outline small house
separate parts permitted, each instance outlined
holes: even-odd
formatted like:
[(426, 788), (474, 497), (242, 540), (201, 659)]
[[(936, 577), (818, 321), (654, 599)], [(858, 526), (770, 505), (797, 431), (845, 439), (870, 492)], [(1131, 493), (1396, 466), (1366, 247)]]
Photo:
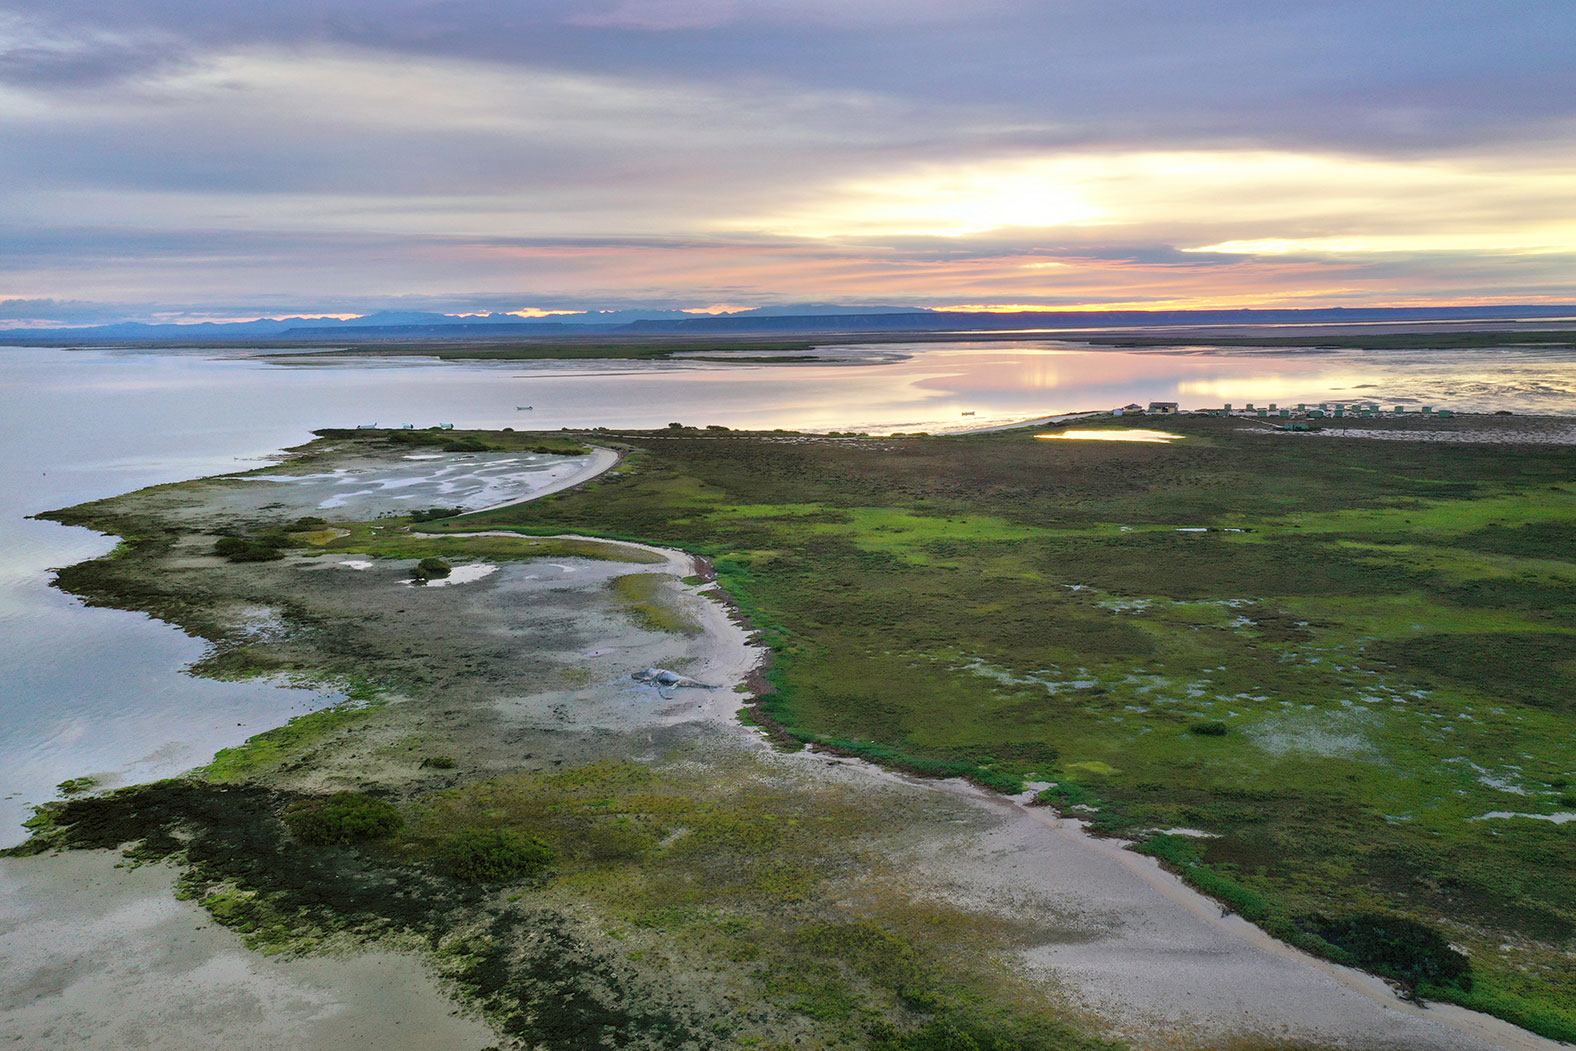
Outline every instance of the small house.
[(1174, 414), (1179, 412), (1179, 404), (1175, 402), (1151, 402), (1148, 408), (1148, 412), (1162, 414)]

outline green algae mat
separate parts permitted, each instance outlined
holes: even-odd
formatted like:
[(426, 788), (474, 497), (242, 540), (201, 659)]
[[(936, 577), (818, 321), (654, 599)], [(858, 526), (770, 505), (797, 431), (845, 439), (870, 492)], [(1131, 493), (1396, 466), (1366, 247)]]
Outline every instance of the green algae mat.
[(607, 435), (633, 450), (619, 473), (543, 501), (461, 518), (451, 528), (583, 533), (679, 546), (712, 559), (720, 582), (774, 650), (755, 718), (788, 735), (925, 774), (963, 775), (1004, 791), (1051, 781), (1042, 798), (1157, 856), (1202, 890), (1284, 939), (1340, 961), (1362, 965), (1427, 998), (1452, 1000), (1570, 1040), (1576, 1029), (1576, 801), (1576, 449), (1567, 446), (1361, 440), (1247, 431), (1229, 419), (1182, 418), (1161, 424), (1181, 437), (1171, 444), (1036, 441), (1033, 430), (947, 438), (821, 439), (692, 431)]

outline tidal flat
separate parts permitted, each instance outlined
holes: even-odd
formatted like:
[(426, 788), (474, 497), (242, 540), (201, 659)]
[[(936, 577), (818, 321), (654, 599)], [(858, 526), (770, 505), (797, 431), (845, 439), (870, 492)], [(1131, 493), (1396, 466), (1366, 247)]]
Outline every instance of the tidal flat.
[[(343, 684), (352, 701), (260, 736), (190, 777), (49, 806), (28, 849), (128, 847), (135, 862), (173, 864), (182, 894), (258, 948), (292, 955), (377, 946), (412, 951), (503, 1040), (530, 1046), (982, 1047), (1217, 1046), (1490, 1047), (1538, 1044), (1476, 1015), (1402, 1003), (1381, 983), (1282, 947), (1245, 921), (1337, 962), (1390, 966), (1345, 948), (1339, 922), (1379, 914), (1440, 931), (1471, 961), (1471, 983), (1389, 975), (1429, 1000), (1455, 999), (1561, 1036), (1569, 937), (1568, 829), (1549, 821), (1465, 821), (1483, 813), (1557, 807), (1571, 735), (1550, 682), (1569, 646), (1575, 478), (1570, 448), (1345, 441), (1238, 433), (1231, 421), (1184, 419), (1173, 444), (1036, 442), (1028, 431), (959, 438), (860, 439), (686, 431), (594, 435), (623, 460), (595, 481), (544, 499), (455, 518), (348, 518), (232, 478), (157, 487), (56, 515), (127, 538), (113, 556), (65, 571), (61, 583), (97, 602), (147, 611), (212, 641), (206, 674), (293, 676)], [(393, 809), (396, 823), (320, 844), (305, 840), (288, 816), (346, 793)], [(289, 468), (408, 455), (397, 434), (333, 432)], [(411, 565), (430, 557), (499, 565), (497, 573), (449, 588), (410, 587)], [(219, 538), (279, 538), (276, 558), (235, 563), (213, 554)], [(663, 692), (628, 677), (654, 665), (721, 687)], [(537, 446), (540, 435), (456, 435), (490, 453)], [(1147, 858), (1084, 837), (1072, 817), (1139, 844)], [(1511, 647), (1516, 666), (1472, 656)], [(1236, 917), (1182, 887), (1180, 875)]]

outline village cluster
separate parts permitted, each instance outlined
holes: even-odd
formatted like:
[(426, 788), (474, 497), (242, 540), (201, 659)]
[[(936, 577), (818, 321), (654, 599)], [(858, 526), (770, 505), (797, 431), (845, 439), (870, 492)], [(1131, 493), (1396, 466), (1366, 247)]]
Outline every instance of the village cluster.
[[(1451, 410), (1425, 406), (1409, 410), (1404, 405), (1396, 405), (1391, 409), (1383, 409), (1379, 403), (1363, 402), (1325, 402), (1316, 404), (1300, 403), (1294, 408), (1271, 403), (1265, 406), (1255, 406), (1252, 402), (1238, 408), (1229, 403), (1218, 409), (1194, 409), (1191, 414), (1223, 417), (1274, 420), (1284, 429), (1309, 430), (1317, 426), (1316, 421), (1327, 419), (1421, 417), (1447, 419), (1454, 415)], [(1147, 408), (1136, 403), (1113, 409), (1112, 416), (1182, 414), (1177, 402), (1150, 402)]]

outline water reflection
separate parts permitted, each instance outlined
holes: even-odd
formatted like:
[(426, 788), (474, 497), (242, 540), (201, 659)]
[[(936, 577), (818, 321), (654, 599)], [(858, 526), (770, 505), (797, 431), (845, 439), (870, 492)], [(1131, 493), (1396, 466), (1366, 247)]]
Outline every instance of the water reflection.
[(1177, 440), (1181, 436), (1166, 432), (1140, 429), (1108, 430), (1075, 429), (1054, 433), (1035, 434), (1037, 439), (1052, 439), (1160, 443), (1167, 443)]

